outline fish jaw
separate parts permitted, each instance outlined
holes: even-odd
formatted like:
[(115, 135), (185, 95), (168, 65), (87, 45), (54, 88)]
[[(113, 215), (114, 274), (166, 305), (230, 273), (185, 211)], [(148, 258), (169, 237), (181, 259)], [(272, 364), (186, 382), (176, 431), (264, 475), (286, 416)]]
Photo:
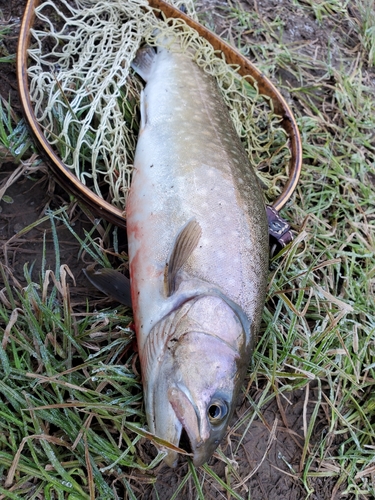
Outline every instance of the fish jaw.
[(168, 390), (168, 398), (177, 418), (181, 424), (181, 430), (179, 444), (181, 447), (181, 438), (182, 430), (184, 430), (189, 441), (188, 445), (193, 457), (193, 462), (196, 467), (203, 465), (211, 456), (220, 443), (225, 433), (227, 420), (215, 429), (211, 429), (206, 417), (200, 415), (199, 410), (189, 398), (185, 391), (179, 388), (175, 387)]

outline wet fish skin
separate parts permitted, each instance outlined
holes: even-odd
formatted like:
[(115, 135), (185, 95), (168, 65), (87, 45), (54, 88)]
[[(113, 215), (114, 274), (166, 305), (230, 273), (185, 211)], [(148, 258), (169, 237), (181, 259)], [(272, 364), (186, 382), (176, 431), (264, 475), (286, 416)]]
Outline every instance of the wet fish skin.
[[(250, 360), (252, 345), (258, 329), (264, 304), (268, 262), (268, 229), (263, 198), (256, 176), (237, 135), (215, 81), (195, 64), (189, 56), (176, 52), (173, 47), (140, 52), (133, 66), (147, 82), (141, 101), (142, 120), (134, 164), (135, 170), (126, 208), (132, 300), (142, 370), (147, 418), (150, 432), (178, 446), (183, 429), (188, 436), (195, 465), (200, 465), (208, 459), (223, 438)], [(173, 467), (177, 462), (177, 453), (169, 450), (164, 461)]]

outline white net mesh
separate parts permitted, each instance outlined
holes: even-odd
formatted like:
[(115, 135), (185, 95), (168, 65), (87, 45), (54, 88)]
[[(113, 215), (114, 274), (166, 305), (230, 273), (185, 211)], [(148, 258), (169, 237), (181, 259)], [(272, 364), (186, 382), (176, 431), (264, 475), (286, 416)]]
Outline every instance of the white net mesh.
[[(264, 168), (263, 181), (268, 187), (267, 196), (271, 199), (277, 195), (286, 176), (289, 157), (287, 138), (268, 104), (248, 82), (242, 78), (216, 54), (210, 44), (180, 20), (174, 20), (171, 24), (157, 19), (145, 0), (70, 0), (44, 1), (37, 9), (29, 54), (32, 61), (28, 69), (30, 80), (30, 93), (36, 116), (49, 142), (56, 150), (62, 160), (84, 184), (89, 186), (96, 194), (123, 209), (130, 184), (132, 166), (138, 131), (138, 107), (141, 84), (129, 66), (142, 42), (157, 44), (154, 29), (158, 28), (158, 36), (173, 33), (180, 38), (183, 50), (188, 50), (196, 62), (216, 78), (229, 108), (234, 123), (254, 166)], [(191, 16), (195, 17), (193, 1), (171, 1), (176, 6), (183, 4)]]

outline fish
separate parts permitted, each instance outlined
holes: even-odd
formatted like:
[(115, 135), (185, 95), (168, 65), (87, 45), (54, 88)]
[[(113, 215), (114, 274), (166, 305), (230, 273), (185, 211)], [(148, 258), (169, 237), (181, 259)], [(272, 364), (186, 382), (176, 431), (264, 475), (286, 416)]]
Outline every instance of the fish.
[[(180, 448), (191, 455), (194, 465), (198, 467), (208, 461), (224, 437), (234, 412), (242, 385), (248, 369), (264, 306), (268, 274), (269, 234), (263, 194), (254, 169), (235, 129), (217, 82), (173, 41), (167, 40), (156, 48), (147, 46), (138, 50), (132, 66), (145, 83), (140, 100), (141, 122), (135, 154), (133, 176), (126, 205), (127, 232), (131, 297), (126, 302), (132, 305), (141, 368), (146, 416), (150, 433), (157, 437), (157, 446), (164, 451), (164, 462), (171, 467), (177, 466)], [(126, 284), (123, 277), (115, 284), (115, 272), (88, 272), (88, 278), (93, 282), (99, 278), (99, 288), (121, 301), (125, 295), (120, 289)], [(159, 443), (171, 443), (171, 448)]]
[[(131, 66), (146, 83), (141, 95), (141, 122), (134, 162), (134, 171), (126, 208), (128, 247), (132, 303), (142, 374), (146, 415), (150, 432), (162, 439), (191, 453), (194, 466), (200, 466), (210, 458), (224, 437), (236, 405), (240, 389), (246, 375), (264, 307), (268, 271), (269, 237), (264, 197), (254, 169), (235, 129), (217, 82), (172, 40), (166, 40), (156, 48), (147, 46), (139, 50)], [(173, 467), (178, 463), (178, 452), (166, 448), (164, 462)]]

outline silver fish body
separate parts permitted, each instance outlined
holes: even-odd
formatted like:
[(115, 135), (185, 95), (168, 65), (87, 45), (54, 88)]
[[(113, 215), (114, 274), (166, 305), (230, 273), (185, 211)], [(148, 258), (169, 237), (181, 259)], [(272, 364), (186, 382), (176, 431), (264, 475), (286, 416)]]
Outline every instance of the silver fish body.
[[(157, 52), (146, 51), (134, 63), (135, 68), (147, 82), (141, 101), (142, 122), (135, 157), (134, 174), (126, 208), (132, 300), (142, 372), (147, 419), (151, 433), (177, 446), (186, 438), (195, 465), (201, 465), (209, 458), (223, 438), (250, 360), (252, 343), (258, 329), (264, 304), (268, 262), (268, 230), (263, 197), (256, 176), (232, 123), (226, 106), (214, 79), (202, 71), (189, 56), (159, 47)], [(177, 462), (177, 452), (167, 449), (166, 462), (173, 467)]]

